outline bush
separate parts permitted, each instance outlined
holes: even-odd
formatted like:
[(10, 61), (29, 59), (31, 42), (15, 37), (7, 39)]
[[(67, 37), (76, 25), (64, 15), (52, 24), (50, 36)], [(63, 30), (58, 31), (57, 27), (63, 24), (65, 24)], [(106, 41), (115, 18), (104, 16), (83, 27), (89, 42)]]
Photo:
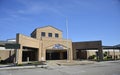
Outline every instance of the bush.
[(106, 52), (102, 55), (104, 55), (105, 58), (107, 56), (108, 52)]
[(110, 54), (108, 57), (107, 55), (107, 60), (112, 60), (112, 56)]
[(89, 56), (88, 59), (95, 59), (96, 55), (91, 55), (93, 56)]
[(23, 66), (23, 64), (17, 64), (17, 66)]
[(3, 60), (1, 60), (0, 63), (3, 64), (7, 64), (7, 62)]

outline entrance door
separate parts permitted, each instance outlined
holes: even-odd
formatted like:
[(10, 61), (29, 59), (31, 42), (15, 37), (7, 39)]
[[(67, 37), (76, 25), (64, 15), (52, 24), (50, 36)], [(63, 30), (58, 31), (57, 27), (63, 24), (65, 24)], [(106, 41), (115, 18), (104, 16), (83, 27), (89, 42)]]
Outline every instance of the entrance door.
[(60, 60), (60, 53), (58, 52), (47, 52), (46, 55), (46, 60)]
[(87, 59), (87, 51), (85, 50), (78, 50), (77, 53), (77, 59)]
[(38, 49), (35, 48), (23, 47), (22, 57), (22, 61), (27, 61), (28, 57), (29, 59), (29, 61), (37, 61), (38, 57)]
[[(64, 52), (60, 51), (55, 50), (57, 51), (52, 51), (48, 50), (46, 53), (46, 60), (60, 60), (67, 59), (67, 51), (62, 51)], [(61, 57), (61, 55), (62, 55), (62, 56)]]

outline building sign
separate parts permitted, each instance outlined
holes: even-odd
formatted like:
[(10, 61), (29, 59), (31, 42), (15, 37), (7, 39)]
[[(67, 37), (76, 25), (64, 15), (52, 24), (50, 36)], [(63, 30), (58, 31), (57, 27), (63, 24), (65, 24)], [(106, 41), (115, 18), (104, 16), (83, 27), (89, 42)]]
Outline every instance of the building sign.
[(64, 49), (64, 47), (63, 46), (59, 44), (55, 44), (53, 47), (53, 49)]
[(20, 44), (5, 44), (5, 48), (8, 49), (20, 49)]

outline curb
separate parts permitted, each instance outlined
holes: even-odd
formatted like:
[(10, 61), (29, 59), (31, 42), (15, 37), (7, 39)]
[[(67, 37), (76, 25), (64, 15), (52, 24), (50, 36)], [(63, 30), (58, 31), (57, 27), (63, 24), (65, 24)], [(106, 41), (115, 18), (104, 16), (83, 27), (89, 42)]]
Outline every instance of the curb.
[(0, 68), (0, 70), (9, 70), (20, 69), (24, 69), (37, 68), (47, 68), (49, 66), (45, 65), (38, 65), (36, 66), (18, 66), (10, 67), (6, 67)]
[(69, 66), (76, 65), (85, 65), (90, 64), (94, 64), (96, 62), (76, 62), (78, 63), (75, 62), (73, 63), (57, 63), (57, 65)]

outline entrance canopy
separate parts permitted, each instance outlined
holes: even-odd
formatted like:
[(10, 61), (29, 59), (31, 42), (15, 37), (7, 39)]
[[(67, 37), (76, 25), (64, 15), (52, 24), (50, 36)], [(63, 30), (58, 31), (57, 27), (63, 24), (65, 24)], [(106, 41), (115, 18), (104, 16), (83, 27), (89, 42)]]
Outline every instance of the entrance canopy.
[(59, 44), (55, 44), (47, 48), (46, 53), (46, 60), (62, 60), (67, 59), (67, 47), (63, 45)]
[(87, 41), (85, 42), (73, 42), (72, 45), (74, 54), (74, 58), (75, 60), (77, 56), (75, 55), (77, 55), (76, 52), (78, 50), (98, 50), (98, 54), (99, 60), (103, 60), (103, 56), (102, 47), (102, 42), (100, 41)]

